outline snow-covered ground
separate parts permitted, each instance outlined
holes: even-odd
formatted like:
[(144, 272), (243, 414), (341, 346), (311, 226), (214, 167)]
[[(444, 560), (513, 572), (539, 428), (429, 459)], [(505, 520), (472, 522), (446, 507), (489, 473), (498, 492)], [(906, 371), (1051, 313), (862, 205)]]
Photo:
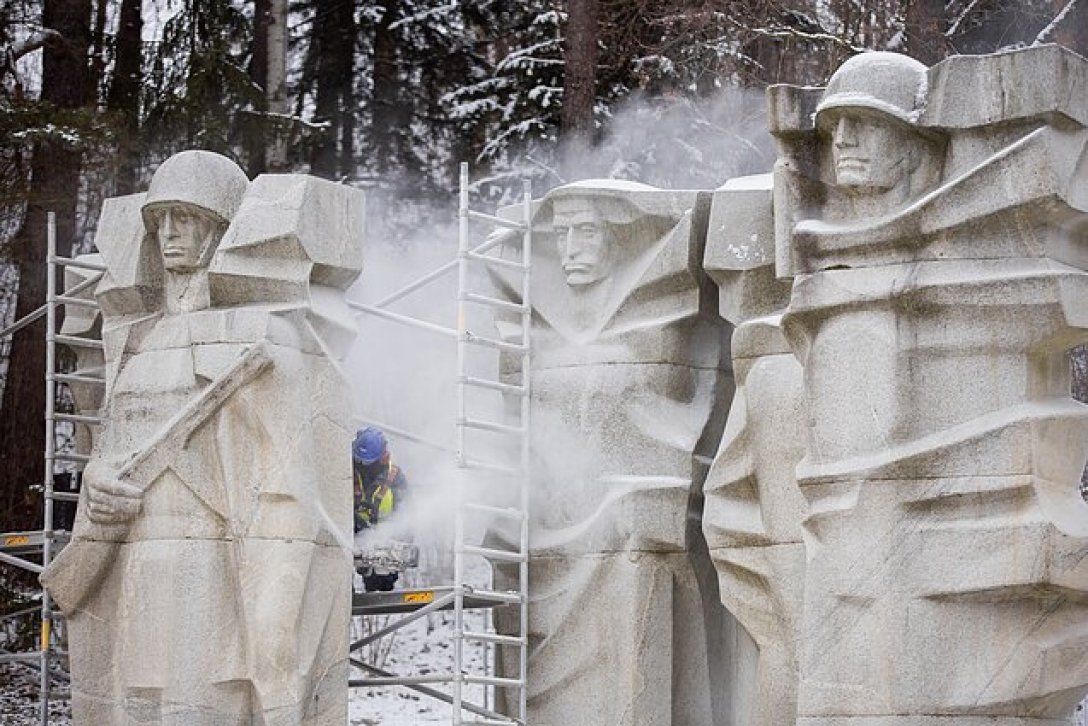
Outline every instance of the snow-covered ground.
[[(417, 724), (450, 723), (451, 706), (403, 687), (376, 689), (353, 689), (349, 706), (349, 725), (354, 726), (413, 726)], [(385, 669), (399, 674), (425, 675), (452, 672), (453, 665), (452, 614), (442, 613), (435, 616), (433, 621), (422, 619), (398, 632), (392, 649), (385, 663)], [(466, 647), (468, 672), (484, 674), (484, 653), (481, 647)], [(466, 699), (483, 706), (484, 699), (481, 687), (467, 687), (465, 691)], [(483, 614), (470, 612), (466, 614), (466, 626), (474, 630), (483, 626)], [(440, 686), (435, 688), (449, 693), (449, 688)]]
[[(453, 672), (453, 613), (437, 613), (416, 621), (380, 641), (376, 649), (364, 652), (366, 661), (400, 675), (422, 675)], [(350, 693), (348, 725), (353, 726), (411, 726), (450, 722), (451, 706), (403, 687), (387, 687), (378, 689), (353, 689)], [(24, 665), (0, 664), (0, 723), (4, 726), (33, 726), (38, 724), (38, 672)], [(408, 586), (440, 585), (449, 583), (441, 579), (442, 566), (425, 567), (419, 571), (410, 572), (404, 584)], [(481, 643), (467, 643), (465, 655), (467, 672), (484, 675), (487, 653)], [(70, 713), (65, 689), (59, 689), (51, 709), (51, 724), (62, 726), (70, 725)], [(359, 617), (352, 621), (352, 637), (384, 627), (396, 616), (379, 616), (365, 623)], [(467, 573), (468, 580), (475, 585), (489, 585), (488, 569), (483, 563), (468, 561)], [(486, 614), (481, 611), (466, 611), (466, 629), (479, 632), (488, 627)], [(481, 686), (470, 686), (465, 689), (465, 698), (483, 706), (486, 698)], [(436, 686), (437, 690), (449, 691), (448, 687)], [(362, 675), (353, 671), (353, 679)]]
[[(4, 726), (36, 726), (39, 722), (39, 677), (37, 671), (27, 666), (8, 663), (0, 665), (0, 723)], [(51, 723), (60, 726), (70, 724), (70, 711), (67, 696), (67, 688), (57, 690), (50, 709)]]
[[(375, 657), (373, 651), (363, 653), (367, 662), (399, 675), (429, 675), (453, 672), (453, 613), (442, 612), (418, 620), (384, 639), (378, 650), (387, 649), (387, 655)], [(414, 726), (418, 724), (451, 723), (451, 706), (401, 686), (393, 688), (352, 689), (349, 707), (349, 725), (354, 726)], [(465, 645), (466, 672), (473, 674), (487, 674), (485, 659), (491, 659), (482, 644), (470, 642)], [(441, 585), (440, 567), (425, 567), (409, 573), (407, 586)], [(470, 583), (480, 586), (489, 585), (490, 579), (486, 565), (474, 558), (466, 560), (466, 577)], [(484, 611), (465, 611), (465, 629), (477, 632), (484, 631), (489, 625)], [(358, 637), (365, 627), (383, 627), (397, 616), (381, 616), (364, 625), (359, 618), (353, 622), (353, 637)], [(466, 700), (485, 706), (485, 695), (481, 686), (470, 686), (463, 689)], [(448, 686), (433, 686), (437, 690), (451, 692)]]

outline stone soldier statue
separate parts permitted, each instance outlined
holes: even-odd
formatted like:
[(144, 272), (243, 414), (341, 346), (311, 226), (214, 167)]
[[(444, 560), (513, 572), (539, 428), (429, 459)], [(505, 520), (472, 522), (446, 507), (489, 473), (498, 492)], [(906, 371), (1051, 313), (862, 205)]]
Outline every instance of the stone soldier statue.
[(769, 105), (780, 154), (774, 175), (778, 273), (795, 281), (782, 327), (802, 367), (810, 420), (797, 479), (807, 501), (804, 612), (801, 628), (798, 723), (808, 726), (965, 726), (1066, 723), (1088, 688), (1087, 621), (1083, 604), (1088, 587), (1088, 510), (1076, 487), (1088, 453), (1088, 408), (1070, 399), (1067, 349), (1088, 339), (1088, 195), (1088, 61), (1055, 46), (988, 56), (951, 58), (930, 69), (900, 54), (866, 53), (846, 61), (823, 90), (772, 86)]
[(805, 555), (802, 526), (806, 506), (794, 472), (803, 454), (807, 417), (801, 368), (782, 333), (781, 316), (789, 300), (791, 280), (775, 278), (771, 175), (733, 179), (714, 193), (709, 217), (704, 267), (718, 285), (720, 314), (735, 326), (730, 344), (736, 388), (721, 443), (704, 485), (706, 501), (702, 522), (709, 550), (717, 570), (722, 601), (752, 639), (756, 654), (746, 653), (741, 662), (756, 661), (756, 683), (745, 683), (734, 723), (740, 726), (775, 726), (792, 723), (796, 716), (798, 668), (797, 645), (802, 611)]
[[(539, 204), (534, 219), (532, 404), (535, 471), (531, 507), (529, 721), (540, 726), (707, 725), (725, 723), (728, 650), (734, 624), (718, 601), (713, 573), (697, 523), (706, 463), (715, 448), (731, 390), (724, 322), (717, 315), (713, 283), (701, 272), (702, 231), (707, 211), (694, 192), (665, 191), (637, 184), (590, 180), (554, 189)], [(517, 285), (496, 267), (494, 277), (508, 299), (517, 299)]]
[(72, 541), (42, 577), (65, 614), (69, 633), (75, 724), (166, 724), (210, 726), (253, 724), (343, 724), (346, 717), (347, 637), (350, 602), (351, 468), (343, 453), (351, 439), (351, 420), (336, 363), (351, 335), (339, 308), (342, 291), (359, 272), (360, 192), (300, 175), (265, 175), (250, 183), (234, 162), (208, 151), (175, 154), (159, 167), (146, 194), (107, 200), (96, 241), (109, 271), (95, 293), (102, 309), (107, 385), (103, 427), (87, 469)]

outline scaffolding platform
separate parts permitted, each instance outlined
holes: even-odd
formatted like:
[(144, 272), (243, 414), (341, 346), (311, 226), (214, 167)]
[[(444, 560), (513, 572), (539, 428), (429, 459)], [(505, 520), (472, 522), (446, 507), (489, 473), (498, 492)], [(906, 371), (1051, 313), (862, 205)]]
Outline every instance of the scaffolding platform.
[[(0, 552), (18, 556), (23, 556), (40, 554), (44, 546), (46, 535), (42, 530), (37, 531), (13, 532), (0, 534)], [(53, 532), (54, 553), (69, 541), (69, 533), (57, 530)]]
[[(442, 586), (431, 588), (395, 590), (386, 592), (353, 592), (352, 615), (357, 616), (366, 616), (411, 613), (442, 599), (453, 592), (453, 586)], [(492, 599), (473, 595), (471, 590), (464, 595), (464, 609), (487, 609), (503, 604)], [(434, 609), (439, 611), (455, 609), (451, 599), (448, 604)]]

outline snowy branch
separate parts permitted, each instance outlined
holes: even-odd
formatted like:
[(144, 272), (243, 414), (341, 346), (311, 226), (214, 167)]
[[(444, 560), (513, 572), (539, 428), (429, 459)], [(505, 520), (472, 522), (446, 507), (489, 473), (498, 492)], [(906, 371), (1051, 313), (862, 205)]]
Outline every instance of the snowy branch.
[(945, 37), (952, 37), (962, 23), (977, 5), (980, 0), (971, 0), (960, 14), (950, 26), (945, 33)]
[(774, 38), (784, 38), (789, 37), (803, 40), (824, 41), (838, 45), (856, 53), (860, 53), (866, 51), (864, 47), (853, 45), (844, 39), (829, 33), (808, 32), (786, 27), (779, 28), (753, 28), (752, 32), (758, 35)]
[(453, 0), (449, 5), (442, 6), (425, 10), (407, 17), (397, 20), (389, 25), (389, 30), (394, 30), (406, 25), (419, 22), (430, 18), (448, 13), (456, 10), (458, 5), (457, 0)]
[(1052, 34), (1077, 4), (1078, 0), (1070, 0), (1059, 13), (1058, 13), (1048, 25), (1041, 30), (1034, 40), (1033, 45), (1038, 45), (1045, 42), (1048, 37)]
[(12, 60), (17, 60), (26, 55), (39, 49), (51, 40), (63, 40), (63, 35), (59, 32), (50, 28), (41, 28), (22, 40), (13, 43), (9, 50), (10, 56)]

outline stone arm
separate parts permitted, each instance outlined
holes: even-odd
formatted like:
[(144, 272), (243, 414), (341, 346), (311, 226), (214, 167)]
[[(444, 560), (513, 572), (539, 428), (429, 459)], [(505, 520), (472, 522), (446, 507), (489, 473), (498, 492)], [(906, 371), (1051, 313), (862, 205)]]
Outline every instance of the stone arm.
[[(194, 431), (219, 411), (230, 397), (260, 375), (273, 363), (265, 345), (257, 344), (246, 351), (238, 361), (208, 386), (140, 450), (118, 470), (113, 482), (93, 481), (89, 483), (89, 513), (92, 521), (102, 524), (115, 524), (120, 521), (110, 513), (109, 500), (101, 494), (117, 490), (133, 492), (139, 496), (179, 457)], [(218, 493), (206, 491), (201, 485), (208, 483), (198, 480), (187, 482), (190, 488), (201, 488), (195, 494), (213, 509), (220, 509), (214, 504), (222, 499)]]
[[(132, 519), (138, 514), (143, 493), (161, 474), (177, 460), (192, 433), (219, 410), (231, 396), (265, 371), (272, 363), (265, 345), (258, 344), (252, 347), (229, 369), (184, 408), (138, 452), (115, 472), (107, 466), (96, 474), (94, 468), (88, 466), (88, 519), (86, 528), (78, 532), (75, 540), (54, 560), (40, 578), (64, 610), (70, 612), (96, 587), (106, 569), (111, 565)], [(202, 500), (219, 500), (205, 492), (193, 491)], [(92, 547), (80, 547), (81, 543), (90, 543)]]

